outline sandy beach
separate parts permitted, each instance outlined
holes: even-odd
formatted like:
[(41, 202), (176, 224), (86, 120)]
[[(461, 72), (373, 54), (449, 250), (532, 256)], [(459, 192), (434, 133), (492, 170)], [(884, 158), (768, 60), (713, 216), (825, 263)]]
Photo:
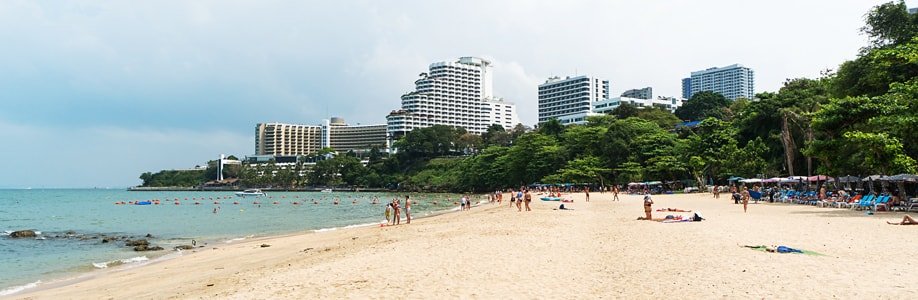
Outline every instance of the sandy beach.
[[(137, 267), (99, 272), (78, 282), (39, 287), (10, 297), (28, 299), (226, 298), (251, 299), (364, 298), (647, 298), (674, 297), (709, 298), (800, 298), (813, 299), (846, 298), (915, 298), (918, 292), (918, 226), (891, 226), (884, 221), (900, 221), (903, 214), (880, 212), (872, 216), (856, 211), (787, 204), (751, 204), (748, 213), (726, 197), (716, 200), (709, 194), (656, 195), (654, 209), (669, 207), (701, 211), (707, 221), (671, 224), (634, 220), (643, 214), (640, 196), (621, 195), (621, 201), (611, 201), (611, 194), (592, 193), (592, 202), (585, 202), (582, 194), (573, 194), (574, 202), (565, 205), (575, 210), (556, 210), (558, 202), (533, 201), (533, 212), (519, 212), (513, 207), (483, 204), (467, 212), (458, 212), (413, 221), (411, 225), (343, 229), (208, 246), (175, 258)], [(817, 252), (823, 255), (781, 254), (746, 249), (741, 245), (782, 245)], [(655, 217), (692, 214), (654, 212)]]

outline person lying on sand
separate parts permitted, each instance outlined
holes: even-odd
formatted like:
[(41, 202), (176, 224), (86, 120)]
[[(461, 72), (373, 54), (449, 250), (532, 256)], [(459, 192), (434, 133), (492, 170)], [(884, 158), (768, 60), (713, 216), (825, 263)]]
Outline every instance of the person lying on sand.
[(902, 220), (901, 222), (896, 223), (887, 221), (888, 224), (893, 225), (918, 225), (918, 221), (917, 221), (908, 215), (905, 215)]
[(675, 208), (662, 208), (655, 211), (662, 212), (693, 212), (690, 210), (686, 210)]

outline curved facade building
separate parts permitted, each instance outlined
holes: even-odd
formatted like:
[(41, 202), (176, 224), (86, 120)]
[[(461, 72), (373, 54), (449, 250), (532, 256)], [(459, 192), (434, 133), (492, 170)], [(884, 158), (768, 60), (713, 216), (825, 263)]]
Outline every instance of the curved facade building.
[(415, 81), (415, 90), (401, 96), (402, 109), (393, 111), (387, 117), (388, 132), (390, 139), (395, 139), (414, 129), (442, 125), (465, 128), (470, 133), (483, 134), (490, 125), (498, 123), (508, 129), (519, 123), (514, 104), (493, 96), (492, 66), (490, 61), (475, 57), (462, 57), (455, 61), (434, 63), (429, 66), (429, 72), (420, 74), (420, 78)]

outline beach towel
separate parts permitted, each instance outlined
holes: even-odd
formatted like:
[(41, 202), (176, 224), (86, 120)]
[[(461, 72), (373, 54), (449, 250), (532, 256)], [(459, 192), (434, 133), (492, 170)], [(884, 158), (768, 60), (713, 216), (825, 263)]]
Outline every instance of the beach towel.
[(778, 246), (777, 248), (777, 252), (780, 253), (803, 253), (803, 251), (785, 246)]
[(779, 246), (775, 248), (762, 245), (746, 245), (741, 247), (743, 247), (765, 252), (782, 253), (796, 253), (813, 256), (825, 256), (822, 254), (817, 252), (805, 250), (801, 250), (792, 248), (785, 246)]

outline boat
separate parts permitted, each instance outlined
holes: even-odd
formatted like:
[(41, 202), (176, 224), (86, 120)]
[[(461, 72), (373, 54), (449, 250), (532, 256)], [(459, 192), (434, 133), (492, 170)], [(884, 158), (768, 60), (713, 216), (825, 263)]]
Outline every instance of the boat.
[(150, 201), (139, 201), (135, 202), (135, 205), (150, 205), (153, 203)]
[(321, 192), (324, 193), (329, 193), (333, 192), (333, 190), (329, 188), (325, 188), (327, 189), (322, 189)]
[(265, 196), (266, 194), (262, 191), (259, 189), (247, 189), (241, 192), (236, 192), (235, 195), (241, 197), (254, 196), (256, 197), (261, 196)]
[(539, 199), (543, 201), (561, 201), (561, 198), (559, 197), (543, 197)]

